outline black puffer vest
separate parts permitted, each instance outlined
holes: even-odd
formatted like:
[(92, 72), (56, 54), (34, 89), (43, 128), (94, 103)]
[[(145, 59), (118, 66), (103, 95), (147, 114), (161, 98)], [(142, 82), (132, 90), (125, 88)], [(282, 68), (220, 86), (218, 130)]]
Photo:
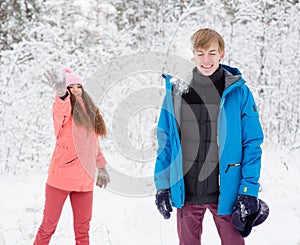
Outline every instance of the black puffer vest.
[(186, 201), (193, 204), (218, 204), (219, 189), (218, 180), (219, 170), (218, 166), (219, 162), (219, 158), (217, 140), (217, 121), (219, 108), (220, 98), (224, 90), (225, 85), (224, 70), (220, 67), (215, 73), (208, 77), (201, 75), (194, 67), (192, 81), (190, 85), (190, 91), (182, 95), (181, 104), (181, 112), (180, 133), (183, 158), (183, 165)]

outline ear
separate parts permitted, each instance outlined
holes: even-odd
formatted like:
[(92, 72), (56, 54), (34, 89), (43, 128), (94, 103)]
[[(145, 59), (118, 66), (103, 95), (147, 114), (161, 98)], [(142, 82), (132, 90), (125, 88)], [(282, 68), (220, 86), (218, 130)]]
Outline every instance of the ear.
[(194, 57), (190, 59), (192, 60), (190, 61), (195, 62), (195, 58)]
[(221, 53), (220, 59), (223, 59), (225, 55), (225, 51), (224, 49)]

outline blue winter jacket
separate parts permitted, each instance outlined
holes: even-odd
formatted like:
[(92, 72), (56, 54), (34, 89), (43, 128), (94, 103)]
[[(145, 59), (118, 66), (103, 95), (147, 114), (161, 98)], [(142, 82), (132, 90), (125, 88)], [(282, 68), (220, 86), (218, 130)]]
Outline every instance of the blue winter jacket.
[[(225, 71), (225, 79), (230, 85), (226, 87), (221, 98), (218, 119), (219, 164), (219, 184), (220, 192), (218, 206), (218, 215), (224, 215), (231, 214), (233, 206), (238, 194), (258, 196), (260, 171), (261, 165), (261, 155), (262, 151), (260, 146), (263, 141), (263, 135), (255, 102), (252, 94), (247, 86), (238, 69), (223, 65), (221, 66)], [(184, 204), (185, 200), (185, 192), (182, 165), (182, 156), (180, 139), (174, 112), (172, 86), (170, 79), (173, 77), (169, 75), (165, 78), (166, 86), (166, 93), (163, 102), (157, 129), (158, 146), (154, 180), (157, 190), (166, 189), (170, 189), (172, 205), (180, 209)]]

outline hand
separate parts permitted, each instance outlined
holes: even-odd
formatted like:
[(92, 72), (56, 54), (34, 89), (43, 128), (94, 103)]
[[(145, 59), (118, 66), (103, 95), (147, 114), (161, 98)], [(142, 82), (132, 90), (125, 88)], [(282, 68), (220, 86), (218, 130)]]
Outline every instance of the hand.
[(169, 219), (171, 214), (169, 213), (172, 212), (172, 208), (170, 200), (170, 193), (169, 189), (163, 189), (165, 190), (161, 190), (157, 191), (156, 196), (156, 200), (155, 202), (160, 213), (163, 215), (164, 219)]
[(108, 173), (105, 167), (101, 168), (98, 168), (98, 174), (96, 184), (96, 186), (99, 186), (101, 188), (106, 188), (107, 184), (110, 182), (110, 178)]
[(59, 74), (53, 69), (49, 70), (48, 69), (44, 75), (45, 79), (42, 79), (42, 82), (50, 87), (55, 90), (55, 91), (59, 97), (62, 97), (66, 92), (66, 84), (65, 77), (59, 76)]
[(257, 197), (247, 195), (243, 195), (239, 194), (233, 208), (232, 221), (233, 224), (236, 224), (233, 226), (239, 227), (240, 229), (246, 225), (247, 217), (255, 213), (259, 210), (259, 205)]

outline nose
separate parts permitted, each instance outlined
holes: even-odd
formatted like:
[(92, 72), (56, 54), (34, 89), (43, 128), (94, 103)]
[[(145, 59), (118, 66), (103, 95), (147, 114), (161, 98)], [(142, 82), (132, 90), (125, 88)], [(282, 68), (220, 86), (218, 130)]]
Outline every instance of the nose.
[(204, 56), (203, 54), (203, 62), (205, 63), (210, 62), (210, 58), (209, 55), (205, 54)]

